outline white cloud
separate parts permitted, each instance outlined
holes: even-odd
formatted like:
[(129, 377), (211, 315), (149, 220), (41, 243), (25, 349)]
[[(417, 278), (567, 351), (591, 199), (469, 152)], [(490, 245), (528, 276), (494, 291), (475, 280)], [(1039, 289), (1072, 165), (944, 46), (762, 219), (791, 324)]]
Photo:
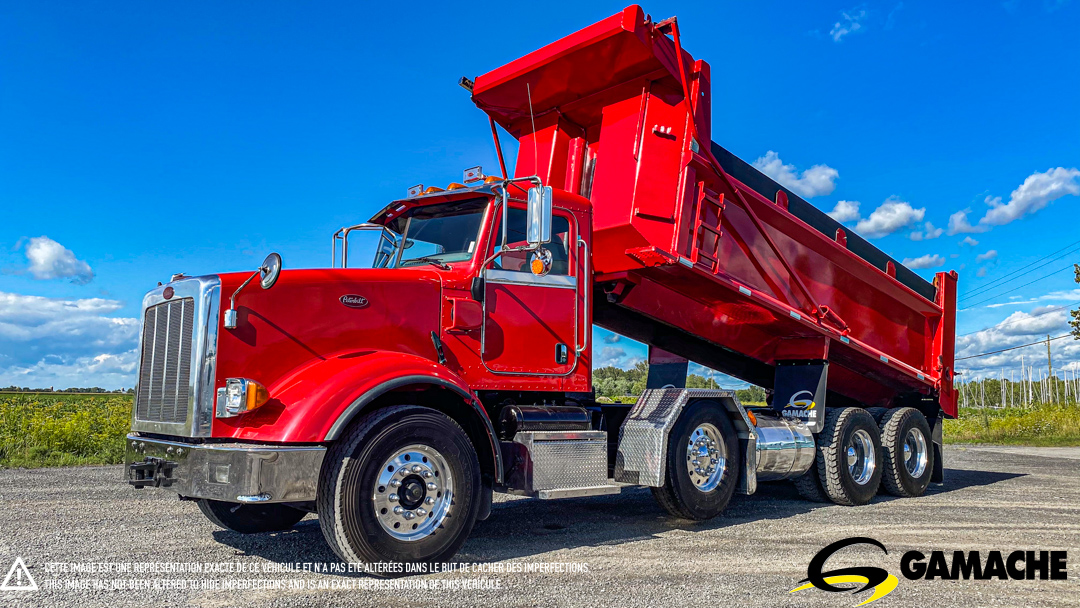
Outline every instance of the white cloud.
[(978, 233), (987, 231), (996, 226), (1004, 225), (1028, 215), (1034, 214), (1056, 200), (1068, 195), (1080, 195), (1080, 169), (1058, 167), (1039, 173), (1034, 173), (1026, 178), (1022, 184), (1012, 192), (1008, 203), (1003, 203), (1001, 197), (985, 196), (985, 202), (990, 208), (976, 225), (972, 225), (967, 216), (973, 211), (969, 208), (958, 211), (950, 216), (947, 234)]
[(925, 208), (914, 209), (911, 204), (893, 196), (888, 199), (866, 218), (859, 221), (856, 226), (856, 231), (867, 238), (878, 238), (895, 232), (923, 220), (925, 215)]
[(842, 200), (837, 202), (833, 210), (827, 213), (831, 217), (838, 222), (844, 223), (860, 219), (859, 208), (861, 204), (857, 201), (850, 201)]
[(924, 230), (915, 231), (910, 234), (909, 238), (914, 241), (932, 240), (940, 237), (944, 233), (944, 229), (935, 227), (931, 222), (926, 222), (925, 225)]
[(830, 31), (829, 34), (835, 42), (840, 42), (845, 37), (851, 34), (859, 32), (863, 30), (863, 23), (867, 16), (866, 10), (861, 9), (857, 11), (854, 10), (841, 12), (841, 16), (840, 20), (836, 22)]
[(916, 258), (905, 258), (902, 263), (906, 266), (912, 269), (925, 269), (939, 267), (945, 264), (945, 260), (942, 256), (935, 254), (927, 254)]
[(782, 185), (804, 198), (811, 198), (817, 196), (830, 194), (835, 188), (835, 181), (838, 176), (838, 171), (823, 164), (815, 165), (799, 174), (795, 165), (784, 164), (776, 152), (769, 150), (766, 155), (754, 161), (753, 166)]
[(978, 254), (976, 257), (976, 262), (981, 262), (994, 259), (997, 257), (998, 253), (996, 250), (990, 250), (982, 254)]
[(991, 208), (979, 223), (986, 226), (995, 226), (1007, 224), (1020, 218), (1038, 211), (1057, 199), (1069, 195), (1080, 195), (1080, 169), (1058, 167), (1041, 173), (1035, 173), (1027, 177), (1021, 185), (1011, 193), (1009, 202), (1003, 204), (1000, 197), (987, 197), (986, 202)]
[(987, 268), (985, 267), (981, 267), (977, 270), (976, 275), (978, 277), (985, 277), (987, 273)]
[(114, 388), (134, 385), (133, 361), (139, 330), (139, 320), (132, 318), (105, 316), (120, 311), (123, 305), (120, 301), (95, 298), (71, 300), (0, 292), (0, 385), (41, 386), (99, 386)]
[(973, 247), (978, 245), (979, 241), (975, 240), (970, 236), (966, 236), (960, 243), (961, 246), (967, 245)]
[(618, 334), (611, 333), (603, 338), (603, 342), (607, 344), (614, 344), (620, 342), (621, 338), (622, 337)]
[(81, 284), (89, 283), (93, 279), (94, 274), (90, 266), (84, 261), (77, 259), (74, 253), (57, 242), (45, 236), (30, 238), (25, 250), (29, 265), (27, 270), (35, 279), (42, 280), (70, 278), (72, 283)]
[[(1030, 312), (1016, 311), (992, 327), (967, 335), (957, 336), (956, 353), (957, 358), (985, 353), (1044, 340), (1047, 335), (1056, 336), (1068, 333), (1068, 308), (1045, 306), (1033, 308)], [(1046, 360), (1046, 348), (1044, 343), (1033, 346), (976, 358), (957, 361), (957, 368), (964, 371), (964, 380), (988, 376), (997, 376), (1001, 369), (1005, 369), (1006, 376), (1011, 372), (1018, 374), (1022, 356), (1027, 365), (1045, 370)], [(1080, 341), (1066, 339), (1052, 342), (1055, 371), (1064, 366), (1076, 366), (1080, 359)]]
[(966, 233), (976, 233), (985, 232), (988, 228), (981, 226), (975, 226), (971, 225), (967, 217), (968, 213), (970, 213), (972, 209), (965, 209), (952, 214), (949, 219), (948, 226), (948, 234), (951, 235)]

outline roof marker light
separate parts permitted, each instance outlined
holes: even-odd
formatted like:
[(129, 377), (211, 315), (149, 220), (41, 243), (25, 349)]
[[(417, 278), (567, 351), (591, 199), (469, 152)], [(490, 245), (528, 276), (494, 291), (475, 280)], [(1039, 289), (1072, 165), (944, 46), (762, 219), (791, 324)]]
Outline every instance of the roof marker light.
[(410, 198), (422, 195), (424, 188), (423, 184), (419, 184), (408, 188), (407, 195)]
[(467, 184), (474, 181), (481, 181), (484, 177), (481, 166), (477, 166), (471, 168), (465, 169), (463, 173), (463, 182)]

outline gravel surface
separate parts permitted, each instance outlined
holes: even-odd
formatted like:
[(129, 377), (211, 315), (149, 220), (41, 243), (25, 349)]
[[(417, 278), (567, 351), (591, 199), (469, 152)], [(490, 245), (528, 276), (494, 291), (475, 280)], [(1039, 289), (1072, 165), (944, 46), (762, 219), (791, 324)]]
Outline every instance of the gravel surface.
[[(763, 484), (756, 496), (736, 496), (723, 516), (704, 523), (679, 522), (662, 512), (647, 489), (628, 488), (622, 495), (555, 501), (516, 499), (497, 495), (491, 519), (479, 523), (458, 558), (464, 566), (489, 570), (416, 575), (387, 582), (362, 575), (331, 572), (263, 572), (293, 565), (330, 569), (340, 566), (322, 537), (317, 520), (311, 515), (290, 532), (246, 536), (213, 527), (195, 505), (163, 490), (133, 490), (122, 483), (120, 466), (0, 471), (0, 576), (5, 575), (16, 557), (23, 558), (40, 589), (35, 592), (0, 592), (0, 606), (358, 606), (644, 606), (854, 606), (869, 596), (809, 590), (788, 594), (805, 576), (808, 562), (823, 546), (850, 536), (868, 536), (883, 542), (889, 554), (867, 545), (846, 548), (829, 560), (828, 568), (856, 565), (883, 567), (901, 578), (898, 588), (875, 606), (1080, 606), (1080, 565), (1070, 563), (1067, 581), (909, 581), (900, 574), (899, 561), (905, 551), (958, 550), (1069, 550), (1070, 562), (1080, 560), (1080, 448), (1054, 449), (947, 446), (947, 482), (917, 499), (878, 498), (868, 506), (852, 508), (804, 502), (787, 483)], [(146, 562), (194, 564), (258, 570), (253, 573), (134, 573)], [(127, 564), (132, 573), (59, 573), (57, 564)], [(168, 583), (218, 586), (214, 589), (159, 589), (152, 586)], [(240, 589), (221, 587), (267, 581), (284, 588)], [(151, 585), (138, 591), (94, 587), (122, 583)], [(413, 587), (370, 588), (381, 584)]]

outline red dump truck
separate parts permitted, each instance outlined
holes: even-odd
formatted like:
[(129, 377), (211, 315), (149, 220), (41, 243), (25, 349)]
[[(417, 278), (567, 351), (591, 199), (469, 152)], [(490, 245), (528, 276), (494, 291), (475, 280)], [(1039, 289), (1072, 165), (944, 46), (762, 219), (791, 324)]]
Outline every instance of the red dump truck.
[[(315, 511), (330, 548), (348, 562), (415, 563), (447, 561), (461, 547), (477, 520), (490, 517), (493, 491), (556, 499), (618, 493), (627, 486), (649, 486), (662, 507), (679, 518), (706, 519), (721, 513), (734, 492), (753, 494), (759, 481), (790, 479), (805, 498), (848, 505), (866, 504), (879, 491), (912, 498), (942, 479), (941, 421), (958, 413), (953, 377), (956, 272), (939, 273), (929, 283), (711, 140), (711, 96), (732, 92), (731, 82), (714, 88), (709, 65), (683, 50), (676, 20), (654, 21), (635, 6), (461, 85), (489, 119), (497, 148), (499, 125), (519, 141), (515, 171), (487, 177), (476, 167), (447, 188), (415, 186), (365, 222), (334, 233), (330, 268), (283, 270), (275, 253), (255, 272), (176, 277), (145, 295), (138, 383), (126, 453), (126, 480), (135, 487), (165, 487), (196, 503), (213, 523), (242, 533), (285, 529)], [(591, 388), (593, 325), (648, 344), (648, 387), (634, 405), (598, 403)], [(733, 391), (685, 389), (688, 360), (770, 389), (770, 404), (741, 405)], [(349, 244), (373, 236), (374, 257), (350, 268)]]

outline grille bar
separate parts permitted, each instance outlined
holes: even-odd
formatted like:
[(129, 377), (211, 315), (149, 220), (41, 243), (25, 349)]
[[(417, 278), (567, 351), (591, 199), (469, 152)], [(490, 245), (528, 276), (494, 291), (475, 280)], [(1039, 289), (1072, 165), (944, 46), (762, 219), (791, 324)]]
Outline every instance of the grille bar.
[(193, 337), (195, 302), (193, 298), (182, 298), (147, 308), (144, 317), (138, 392), (136, 398), (136, 419), (143, 421), (174, 423), (182, 423), (187, 421), (191, 389), (191, 357)]

